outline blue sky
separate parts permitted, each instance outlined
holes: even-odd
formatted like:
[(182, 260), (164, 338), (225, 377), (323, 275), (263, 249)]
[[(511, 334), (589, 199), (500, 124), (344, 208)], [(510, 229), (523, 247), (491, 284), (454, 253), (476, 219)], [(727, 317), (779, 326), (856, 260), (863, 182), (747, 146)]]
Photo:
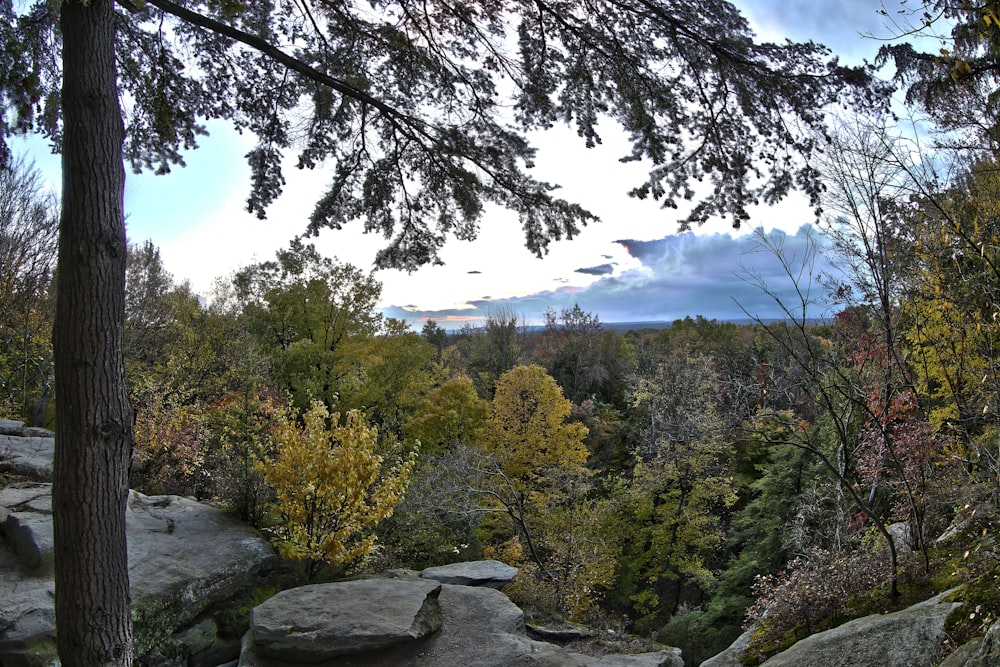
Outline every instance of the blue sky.
[[(407, 319), (419, 329), (424, 318), (433, 318), (451, 328), (480, 319), (489, 311), (509, 304), (528, 322), (539, 322), (547, 308), (570, 308), (576, 303), (605, 322), (667, 320), (698, 315), (716, 319), (743, 318), (746, 312), (765, 318), (778, 316), (774, 302), (744, 279), (747, 272), (762, 276), (777, 290), (789, 289), (775, 258), (759, 249), (752, 233), (756, 227), (780, 235), (791, 253), (801, 252), (812, 216), (804, 201), (797, 196), (774, 207), (753, 209), (751, 221), (735, 235), (728, 221), (710, 222), (693, 233), (675, 234), (678, 212), (661, 210), (655, 202), (638, 202), (624, 194), (643, 177), (642, 165), (618, 163), (628, 151), (624, 141), (609, 125), (602, 145), (588, 151), (570, 128), (556, 128), (533, 137), (540, 150), (535, 170), (540, 180), (561, 183), (563, 197), (577, 201), (600, 216), (603, 222), (588, 226), (577, 239), (554, 244), (546, 258), (538, 259), (525, 250), (516, 216), (491, 208), (483, 219), (479, 240), (470, 243), (454, 241), (444, 250), (445, 267), (427, 267), (409, 275), (394, 270), (375, 273), (384, 286), (381, 306), (386, 314)], [(253, 142), (220, 124), (212, 124), (201, 148), (186, 155), (188, 166), (165, 176), (129, 175), (126, 188), (127, 230), (131, 241), (151, 240), (160, 247), (165, 264), (177, 280), (189, 280), (196, 291), (208, 295), (215, 281), (252, 262), (266, 260), (304, 229), (309, 211), (329, 177), (322, 170), (301, 172), (288, 165), (286, 191), (261, 222), (243, 210), (250, 174), (243, 157)], [(759, 35), (769, 41), (812, 39), (827, 45), (847, 63), (872, 58), (882, 42), (861, 35), (888, 35), (878, 0), (850, 0), (824, 4), (811, 0), (736, 1)], [(368, 270), (383, 239), (362, 235), (357, 227), (325, 232), (314, 242), (322, 252)], [(53, 182), (58, 183), (58, 162), (37, 139), (22, 144)]]

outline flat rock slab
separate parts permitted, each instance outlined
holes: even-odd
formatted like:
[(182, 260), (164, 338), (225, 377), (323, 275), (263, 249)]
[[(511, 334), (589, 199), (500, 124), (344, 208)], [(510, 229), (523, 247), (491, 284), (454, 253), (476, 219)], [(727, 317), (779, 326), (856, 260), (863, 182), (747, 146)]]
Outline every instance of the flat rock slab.
[[(126, 513), (130, 573), (137, 648), (141, 653), (155, 642), (186, 625), (211, 605), (225, 602), (255, 580), (256, 576), (278, 561), (268, 542), (256, 531), (218, 509), (187, 499), (174, 496), (151, 497), (132, 492)], [(50, 568), (29, 569), (51, 556), (51, 484), (23, 483), (0, 489), (0, 524), (7, 535), (0, 542), (0, 665), (51, 665), (46, 653), (55, 635), (53, 582)]]
[(840, 667), (846, 665), (890, 667), (910, 667), (914, 665), (934, 665), (940, 659), (946, 634), (944, 628), (946, 618), (960, 604), (943, 602), (944, 593), (895, 613), (873, 615), (853, 620), (830, 630), (809, 636), (764, 662), (761, 667)]
[(499, 589), (508, 583), (516, 576), (518, 569), (495, 560), (482, 560), (478, 561), (462, 562), (427, 568), (421, 571), (419, 576), (446, 584), (472, 586), (483, 586)]
[(365, 652), (379, 652), (421, 639), (438, 630), (441, 625), (441, 612), (438, 600), (442, 584), (415, 579), (389, 579), (372, 578), (358, 580), (305, 586), (280, 592), (252, 611), (249, 634), (254, 652), (266, 658), (292, 662), (318, 662)]
[(52, 462), (54, 454), (55, 441), (53, 437), (23, 437), (19, 435), (0, 434), (0, 471), (16, 474), (41, 482), (50, 482), (52, 478)]

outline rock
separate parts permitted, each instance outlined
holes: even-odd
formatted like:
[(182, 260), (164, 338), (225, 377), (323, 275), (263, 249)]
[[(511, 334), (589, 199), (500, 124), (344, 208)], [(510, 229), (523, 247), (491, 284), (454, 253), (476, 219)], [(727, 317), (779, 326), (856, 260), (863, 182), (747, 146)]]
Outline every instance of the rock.
[(327, 584), (310, 585), (284, 591), (274, 596), (253, 610), (249, 634), (251, 638), (253, 652), (267, 658), (288, 662), (317, 662), (372, 651), (383, 651), (424, 638), (441, 627), (441, 612), (438, 601), (442, 586), (436, 582), (413, 580), (371, 578)]
[(21, 432), (22, 437), (53, 438), (56, 434), (51, 430), (40, 427), (24, 427)]
[[(555, 645), (530, 639), (526, 633), (522, 611), (497, 589), (433, 583), (429, 581), (402, 576), (392, 579), (372, 578), (290, 590), (280, 593), (254, 610), (254, 622), (245, 639), (239, 667), (274, 667), (301, 664), (335, 664), (342, 667), (452, 667), (465, 665), (479, 667), (683, 667), (677, 649), (630, 656), (591, 657), (569, 652)], [(406, 620), (419, 612), (413, 612), (419, 591), (436, 590), (441, 622), (438, 631), (425, 632), (420, 640), (406, 630)], [(384, 623), (383, 615), (400, 606), (391, 592), (397, 586), (410, 591), (404, 603), (408, 611), (394, 623), (397, 640), (370, 642), (371, 629)], [(347, 646), (347, 635), (360, 635), (362, 639)], [(294, 634), (298, 646), (290, 648), (287, 639)], [(270, 640), (262, 635), (274, 633)]]
[(0, 435), (20, 436), (24, 427), (24, 422), (15, 420), (5, 419), (0, 419)]
[(457, 563), (427, 568), (420, 572), (420, 577), (437, 581), (446, 584), (473, 586), (484, 586), (499, 589), (511, 581), (519, 570), (496, 560), (483, 560)]
[(676, 648), (659, 651), (632, 655), (617, 654), (607, 655), (590, 664), (594, 667), (684, 667), (684, 661), (681, 654), (681, 650)]
[(3, 523), (2, 531), (5, 538), (11, 545), (19, 560), (28, 568), (33, 570), (50, 568), (53, 562), (54, 544), (52, 519), (50, 514), (44, 514), (36, 512), (10, 512)]
[(563, 667), (586, 666), (592, 664), (585, 657), (572, 654), (554, 645), (529, 639), (526, 634), (523, 612), (502, 593), (493, 588), (443, 584), (440, 599), (443, 620), (441, 629), (418, 647), (414, 653), (397, 663), (401, 667), (451, 667), (459, 665), (482, 667), (509, 667), (513, 665)]
[(817, 667), (852, 665), (877, 665), (881, 667), (904, 667), (934, 664), (940, 658), (945, 638), (944, 624), (947, 617), (960, 603), (943, 603), (946, 592), (931, 599), (895, 613), (868, 616), (850, 621), (836, 628), (807, 637), (783, 652), (772, 657), (763, 663), (761, 667), (798, 667), (802, 665)]
[(46, 483), (25, 482), (11, 485), (0, 489), (0, 522), (4, 521), (9, 513), (29, 509), (38, 512), (51, 513), (51, 485)]
[(940, 663), (939, 667), (994, 667), (1000, 664), (1000, 620), (991, 626), (983, 638), (970, 641), (955, 651)]
[(55, 639), (54, 590), (51, 579), (15, 588), (0, 583), (0, 663), (5, 667), (32, 667), (56, 664), (58, 660)]
[[(217, 509), (189, 500), (171, 496), (149, 497), (132, 492), (126, 514), (136, 651), (142, 657), (215, 605), (227, 604), (238, 592), (255, 583), (262, 572), (277, 562), (274, 552), (260, 534)], [(52, 575), (47, 570), (30, 570), (31, 559), (17, 540), (26, 539), (41, 554), (51, 551), (51, 542), (46, 542), (45, 535), (51, 536), (51, 485), (30, 483), (0, 489), (0, 510), (6, 535), (16, 525), (13, 535), (0, 542), (0, 665), (50, 666), (54, 652), (54, 606)], [(230, 646), (224, 660), (233, 657), (236, 646)]]
[(227, 601), (277, 563), (277, 558), (267, 541), (255, 530), (217, 509), (192, 500), (175, 496), (148, 496), (131, 491), (126, 513), (130, 578), (132, 582), (133, 618), (135, 623), (137, 652), (140, 656), (155, 643), (187, 625), (210, 606)]
[(700, 667), (742, 667), (741, 658), (750, 642), (756, 626), (752, 626), (738, 637), (727, 649), (707, 660), (702, 662)]
[(18, 435), (0, 434), (0, 471), (23, 476), (36, 481), (45, 482), (50, 482), (52, 478), (52, 459), (54, 454), (55, 440), (51, 437), (22, 437)]
[(548, 642), (563, 643), (574, 641), (589, 639), (594, 636), (594, 632), (586, 628), (576, 626), (555, 628), (526, 623), (526, 629), (530, 637)]

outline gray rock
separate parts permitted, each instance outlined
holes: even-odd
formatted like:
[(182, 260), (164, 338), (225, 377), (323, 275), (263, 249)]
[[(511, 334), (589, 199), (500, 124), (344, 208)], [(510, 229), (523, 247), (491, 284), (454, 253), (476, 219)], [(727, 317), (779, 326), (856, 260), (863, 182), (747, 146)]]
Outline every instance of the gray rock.
[(54, 454), (55, 440), (51, 437), (23, 437), (6, 434), (0, 434), (0, 471), (21, 475), (40, 482), (50, 482), (52, 478), (52, 461)]
[(6, 667), (31, 667), (58, 664), (57, 651), (55, 642), (54, 593), (53, 586), (31, 586), (6, 595), (0, 605), (0, 663)]
[(909, 667), (915, 665), (932, 665), (941, 657), (945, 636), (944, 625), (947, 616), (960, 604), (943, 602), (945, 593), (896, 613), (868, 616), (850, 621), (836, 628), (807, 637), (783, 652), (765, 661), (763, 667), (839, 667), (848, 666)]
[(24, 422), (15, 420), (5, 419), (0, 419), (0, 435), (7, 435), (20, 436), (24, 427)]
[(592, 663), (593, 667), (684, 667), (684, 662), (680, 649), (673, 648), (660, 651), (629, 655), (615, 654), (603, 656)]
[(420, 572), (420, 577), (437, 581), (446, 584), (473, 586), (483, 586), (499, 589), (511, 581), (519, 570), (496, 560), (484, 560), (449, 564), (427, 568)]
[(38, 512), (51, 513), (51, 485), (46, 483), (25, 482), (11, 485), (0, 489), (0, 522), (4, 521), (9, 513), (16, 511), (30, 510)]
[(531, 637), (545, 641), (560, 643), (589, 639), (594, 637), (594, 631), (584, 627), (579, 627), (573, 626), (556, 628), (528, 623), (526, 623), (526, 630)]
[(752, 637), (755, 627), (751, 627), (740, 635), (727, 649), (707, 660), (702, 662), (700, 667), (742, 667), (741, 658), (745, 651)]
[[(175, 496), (150, 497), (132, 493), (126, 515), (129, 547), (129, 571), (132, 588), (136, 649), (141, 656), (185, 626), (212, 605), (228, 602), (236, 593), (255, 581), (258, 574), (278, 561), (270, 546), (257, 532), (214, 508)], [(40, 666), (53, 664), (55, 633), (52, 573), (28, 569), (15, 557), (11, 537), (0, 542), (0, 665)], [(5, 529), (14, 521), (27, 534), (29, 525), (37, 545), (44, 530), (51, 536), (51, 509), (50, 484), (20, 484), (0, 490), (0, 503)], [(236, 648), (231, 646), (225, 659), (230, 659)]]
[(328, 584), (309, 585), (281, 592), (254, 609), (251, 618), (250, 632), (254, 652), (266, 658), (295, 662), (317, 662), (370, 651), (382, 651), (418, 640), (438, 630), (441, 625), (441, 612), (438, 601), (442, 586), (436, 582), (414, 580), (369, 578)]
[(210, 606), (227, 601), (278, 561), (268, 542), (255, 530), (219, 510), (190, 499), (173, 496), (148, 496), (132, 491), (127, 506), (126, 519), (130, 579), (132, 583), (133, 613), (136, 629), (137, 653), (141, 654), (155, 643), (188, 624)]
[(523, 612), (502, 593), (492, 588), (451, 585), (443, 585), (440, 600), (443, 618), (441, 629), (418, 647), (415, 652), (397, 663), (401, 667), (449, 667), (460, 666), (493, 667), (537, 666), (564, 667), (584, 667), (591, 664), (587, 658), (570, 653), (554, 645), (529, 639), (526, 635)]
[(984, 637), (969, 642), (960, 647), (940, 663), (939, 667), (995, 667), (1000, 664), (1000, 620), (991, 626)]
[(28, 568), (34, 570), (52, 568), (54, 549), (53, 527), (51, 514), (46, 514), (30, 512), (13, 512), (9, 513), (2, 525), (2, 531), (5, 538), (10, 544), (20, 561)]

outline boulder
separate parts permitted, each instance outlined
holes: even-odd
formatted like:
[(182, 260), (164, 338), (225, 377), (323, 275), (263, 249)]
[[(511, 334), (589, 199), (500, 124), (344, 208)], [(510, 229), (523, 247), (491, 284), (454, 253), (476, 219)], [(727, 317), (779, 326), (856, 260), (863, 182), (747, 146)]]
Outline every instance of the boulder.
[(20, 436), (24, 427), (24, 422), (22, 421), (6, 419), (0, 419), (0, 435), (5, 435)]
[(54, 453), (55, 441), (53, 437), (21, 437), (19, 428), (18, 435), (0, 434), (0, 471), (15, 474), (34, 480), (44, 482), (50, 482), (52, 478), (52, 460)]
[(399, 573), (392, 578), (380, 577), (291, 589), (283, 592), (254, 609), (251, 628), (244, 639), (244, 648), (239, 661), (240, 667), (274, 667), (301, 664), (335, 664), (342, 667), (453, 667), (459, 665), (482, 667), (536, 666), (541, 667), (684, 667), (679, 650), (673, 649), (637, 655), (587, 656), (527, 637), (522, 611), (498, 590), (487, 586), (474, 587), (440, 583)]
[(277, 557), (269, 544), (257, 531), (219, 510), (191, 499), (175, 496), (148, 496), (132, 491), (129, 497), (126, 514), (130, 579), (132, 583), (133, 617), (135, 623), (137, 653), (141, 655), (159, 641), (187, 625), (209, 607), (228, 601), (277, 563)]
[(369, 578), (335, 583), (310, 585), (284, 591), (274, 596), (253, 610), (249, 632), (253, 651), (265, 658), (288, 662), (317, 662), (360, 653), (387, 651), (423, 638), (441, 628), (441, 612), (438, 600), (442, 585), (436, 582), (417, 580)]
[(1, 527), (4, 536), (21, 562), (28, 568), (33, 570), (50, 568), (53, 563), (54, 540), (51, 513), (45, 514), (37, 512), (16, 512), (9, 512)]
[(421, 571), (419, 576), (426, 579), (430, 579), (445, 584), (472, 586), (483, 586), (499, 589), (511, 581), (517, 573), (518, 569), (495, 560), (483, 560), (481, 561), (462, 562), (427, 568)]
[(632, 655), (614, 654), (604, 656), (591, 663), (592, 667), (684, 667), (684, 662), (680, 649), (673, 648), (660, 651)]
[(944, 626), (946, 618), (960, 604), (943, 602), (946, 592), (931, 599), (894, 613), (872, 615), (850, 621), (836, 628), (807, 637), (762, 663), (763, 667), (798, 667), (802, 665), (813, 667), (838, 667), (848, 664), (860, 666), (899, 667), (935, 664), (941, 657), (946, 636)]
[(700, 667), (743, 667), (741, 659), (749, 643), (756, 628), (752, 626), (738, 637), (727, 649), (707, 660), (702, 662)]

